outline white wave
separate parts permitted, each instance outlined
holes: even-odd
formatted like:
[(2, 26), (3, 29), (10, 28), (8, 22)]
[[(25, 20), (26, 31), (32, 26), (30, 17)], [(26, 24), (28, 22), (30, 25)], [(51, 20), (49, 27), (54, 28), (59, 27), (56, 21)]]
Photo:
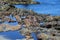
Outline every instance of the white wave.
[(0, 40), (12, 40), (7, 38), (3, 35), (0, 35)]
[[(18, 40), (27, 40), (25, 38), (23, 39), (15, 39)], [(35, 40), (33, 39), (28, 39), (31, 40)]]

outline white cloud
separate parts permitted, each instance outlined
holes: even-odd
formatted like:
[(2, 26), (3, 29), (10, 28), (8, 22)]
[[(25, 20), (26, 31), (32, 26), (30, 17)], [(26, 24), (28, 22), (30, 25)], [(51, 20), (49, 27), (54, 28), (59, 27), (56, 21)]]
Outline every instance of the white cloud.
[(12, 40), (7, 38), (3, 35), (0, 35), (0, 40)]

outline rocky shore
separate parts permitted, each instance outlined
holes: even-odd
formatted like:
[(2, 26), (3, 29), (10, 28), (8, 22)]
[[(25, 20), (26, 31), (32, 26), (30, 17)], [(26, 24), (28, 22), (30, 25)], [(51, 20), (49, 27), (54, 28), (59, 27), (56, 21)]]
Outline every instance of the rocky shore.
[(20, 4), (41, 4), (38, 2), (36, 2), (32, 0), (0, 0), (0, 3), (5, 4), (9, 4), (13, 5)]
[[(43, 40), (59, 40), (60, 38), (60, 16), (53, 16), (46, 14), (48, 15), (43, 14), (39, 14), (31, 10), (23, 9), (19, 9), (12, 5), (8, 4), (1, 4), (0, 8), (1, 6), (0, 11), (0, 32), (13, 31), (18, 30), (19, 32), (20, 33), (25, 36), (27, 40), (34, 37), (31, 36), (32, 31), (33, 32), (36, 33), (38, 39)], [(15, 22), (18, 22), (18, 25), (16, 26), (12, 26), (8, 24), (4, 24), (5, 20), (6, 21), (9, 23), (13, 22), (11, 23)], [(12, 19), (14, 16), (16, 20), (11, 19), (10, 16), (12, 16)], [(5, 1), (9, 2), (7, 0)]]

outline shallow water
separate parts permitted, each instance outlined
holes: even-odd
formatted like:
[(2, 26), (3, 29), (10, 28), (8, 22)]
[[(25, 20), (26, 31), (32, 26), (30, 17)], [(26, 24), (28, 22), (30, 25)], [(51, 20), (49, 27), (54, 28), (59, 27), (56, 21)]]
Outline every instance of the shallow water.
[[(23, 6), (25, 5), (14, 5), (18, 8), (22, 8), (27, 9), (29, 10), (29, 9), (34, 11), (38, 13), (47, 14), (56, 15), (54, 16), (59, 15), (60, 17), (60, 0), (35, 0), (41, 2), (41, 4), (33, 5)], [(12, 32), (14, 31), (10, 31), (8, 32), (4, 32), (0, 33), (0, 35), (5, 35), (5, 37), (12, 39), (10, 40), (14, 39), (14, 40), (18, 38), (23, 38), (23, 36), (18, 32), (16, 31)], [(17, 21), (16, 23), (10, 23), (4, 22), (11, 25), (17, 25)], [(36, 40), (35, 34), (33, 34), (33, 35)], [(12, 19), (14, 19), (13, 17)]]

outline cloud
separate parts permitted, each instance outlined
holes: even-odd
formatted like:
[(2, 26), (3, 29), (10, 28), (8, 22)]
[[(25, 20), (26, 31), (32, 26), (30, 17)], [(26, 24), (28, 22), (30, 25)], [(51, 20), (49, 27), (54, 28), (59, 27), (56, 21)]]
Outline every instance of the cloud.
[(12, 40), (7, 38), (3, 35), (0, 35), (0, 40)]

